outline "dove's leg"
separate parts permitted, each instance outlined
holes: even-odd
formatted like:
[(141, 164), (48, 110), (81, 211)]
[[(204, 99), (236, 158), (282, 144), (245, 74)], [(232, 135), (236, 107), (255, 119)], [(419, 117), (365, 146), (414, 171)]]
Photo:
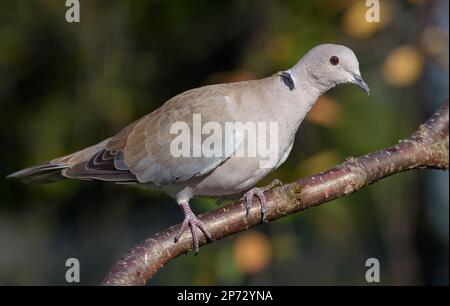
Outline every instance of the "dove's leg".
[(198, 253), (199, 247), (199, 237), (196, 228), (197, 226), (201, 230), (208, 240), (213, 240), (203, 221), (197, 218), (190, 208), (188, 201), (181, 201), (179, 205), (183, 208), (185, 216), (184, 220), (177, 233), (174, 240), (176, 242), (178, 241), (184, 231), (186, 230), (187, 226), (189, 226), (193, 237), (193, 246), (196, 254)]
[(246, 213), (247, 217), (251, 207), (252, 201), (254, 196), (255, 196), (259, 199), (261, 206), (261, 220), (262, 222), (266, 222), (266, 214), (267, 208), (266, 199), (264, 193), (270, 189), (274, 188), (274, 187), (282, 185), (281, 181), (277, 180), (276, 178), (268, 187), (263, 189), (256, 187), (253, 188), (249, 190), (244, 194), (244, 198), (247, 212)]

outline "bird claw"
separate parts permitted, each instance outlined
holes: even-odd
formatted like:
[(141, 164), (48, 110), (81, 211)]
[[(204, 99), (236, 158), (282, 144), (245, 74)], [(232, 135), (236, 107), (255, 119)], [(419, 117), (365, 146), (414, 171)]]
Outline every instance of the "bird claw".
[(206, 226), (204, 222), (197, 218), (190, 208), (188, 202), (181, 202), (180, 205), (182, 206), (185, 216), (185, 217), (174, 239), (175, 244), (178, 241), (182, 234), (186, 229), (189, 225), (192, 235), (193, 239), (193, 246), (196, 256), (199, 250), (199, 237), (196, 228), (200, 229), (208, 240), (212, 242), (212, 237), (208, 230), (207, 230)]
[(245, 193), (244, 196), (246, 211), (246, 216), (247, 218), (252, 204), (253, 197), (255, 196), (259, 199), (261, 206), (261, 222), (265, 223), (267, 221), (266, 218), (266, 213), (267, 209), (266, 200), (263, 190), (257, 187), (254, 187)]
[(246, 217), (248, 217), (252, 202), (254, 196), (256, 195), (260, 201), (261, 205), (261, 222), (263, 223), (267, 222), (266, 216), (267, 208), (266, 199), (264, 193), (265, 192), (276, 187), (282, 186), (284, 184), (278, 179), (274, 179), (267, 187), (260, 189), (262, 188), (255, 187), (247, 191), (244, 195), (245, 204), (246, 210)]

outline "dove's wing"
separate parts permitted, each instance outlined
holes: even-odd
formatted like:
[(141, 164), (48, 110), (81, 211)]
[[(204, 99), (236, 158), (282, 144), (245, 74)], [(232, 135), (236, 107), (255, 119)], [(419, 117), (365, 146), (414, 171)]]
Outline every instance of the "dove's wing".
[[(212, 85), (191, 90), (174, 97), (158, 109), (131, 124), (109, 140), (102, 151), (101, 149), (89, 160), (65, 170), (64, 174), (70, 177), (85, 178), (124, 182), (133, 181), (141, 183), (152, 183), (158, 186), (175, 183), (183, 182), (193, 177), (201, 176), (208, 173), (232, 155), (242, 140), (242, 136), (236, 129), (231, 129), (229, 133), (225, 133), (225, 122), (234, 122), (232, 115), (237, 104), (231, 92), (233, 86), (221, 85)], [(194, 115), (201, 118), (200, 132), (203, 125), (208, 122), (216, 122), (222, 129), (219, 134), (216, 130), (206, 131), (206, 135), (201, 136), (200, 146), (205, 139), (209, 137), (209, 143), (220, 144), (210, 146), (210, 155), (204, 156), (201, 151), (199, 156), (194, 154), (193, 148), (198, 145), (193, 136), (194, 122)], [(187, 139), (183, 138), (189, 148), (189, 156), (179, 156), (170, 149), (175, 138), (180, 137), (180, 131), (175, 128), (181, 124), (190, 129)]]

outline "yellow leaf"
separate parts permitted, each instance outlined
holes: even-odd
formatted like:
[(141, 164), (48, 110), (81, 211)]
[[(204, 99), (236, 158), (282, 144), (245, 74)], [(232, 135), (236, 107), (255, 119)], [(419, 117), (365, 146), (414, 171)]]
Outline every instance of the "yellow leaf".
[(270, 263), (272, 256), (272, 252), (271, 245), (267, 237), (263, 234), (257, 231), (249, 231), (240, 235), (235, 242), (234, 247), (234, 259), (236, 264), (240, 271), (249, 274), (256, 273), (260, 271)]
[(365, 5), (366, 1), (360, 1), (354, 1), (346, 10), (343, 16), (342, 24), (344, 32), (351, 37), (360, 39), (369, 37), (378, 31), (390, 22), (392, 14), (392, 9), (389, 3), (384, 1), (380, 1), (379, 10), (380, 8), (379, 17), (379, 22), (369, 22), (366, 18), (366, 14), (370, 8)]
[(419, 78), (423, 70), (423, 57), (416, 47), (409, 45), (403, 45), (393, 50), (386, 59), (383, 65), (383, 75), (385, 80), (389, 85), (397, 87), (405, 87), (414, 84)]
[(319, 98), (314, 106), (309, 112), (306, 118), (310, 122), (327, 127), (331, 127), (335, 126), (342, 118), (342, 110), (340, 104), (330, 97), (325, 95)]

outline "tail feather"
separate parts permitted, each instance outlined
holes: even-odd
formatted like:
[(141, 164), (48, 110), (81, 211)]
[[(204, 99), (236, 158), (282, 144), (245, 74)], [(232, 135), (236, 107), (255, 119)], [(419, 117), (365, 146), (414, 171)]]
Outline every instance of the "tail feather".
[(21, 170), (13, 173), (7, 176), (7, 178), (15, 178), (27, 183), (47, 183), (54, 182), (65, 178), (61, 175), (61, 170), (68, 168), (70, 165), (67, 163), (46, 163)]
[(35, 166), (18, 171), (7, 176), (7, 178), (15, 178), (27, 183), (50, 183), (68, 178), (63, 174), (63, 170), (74, 166), (79, 163), (83, 163), (91, 158), (100, 150), (102, 150), (109, 139), (107, 139), (97, 144), (89, 147), (69, 155), (57, 158), (45, 163)]

